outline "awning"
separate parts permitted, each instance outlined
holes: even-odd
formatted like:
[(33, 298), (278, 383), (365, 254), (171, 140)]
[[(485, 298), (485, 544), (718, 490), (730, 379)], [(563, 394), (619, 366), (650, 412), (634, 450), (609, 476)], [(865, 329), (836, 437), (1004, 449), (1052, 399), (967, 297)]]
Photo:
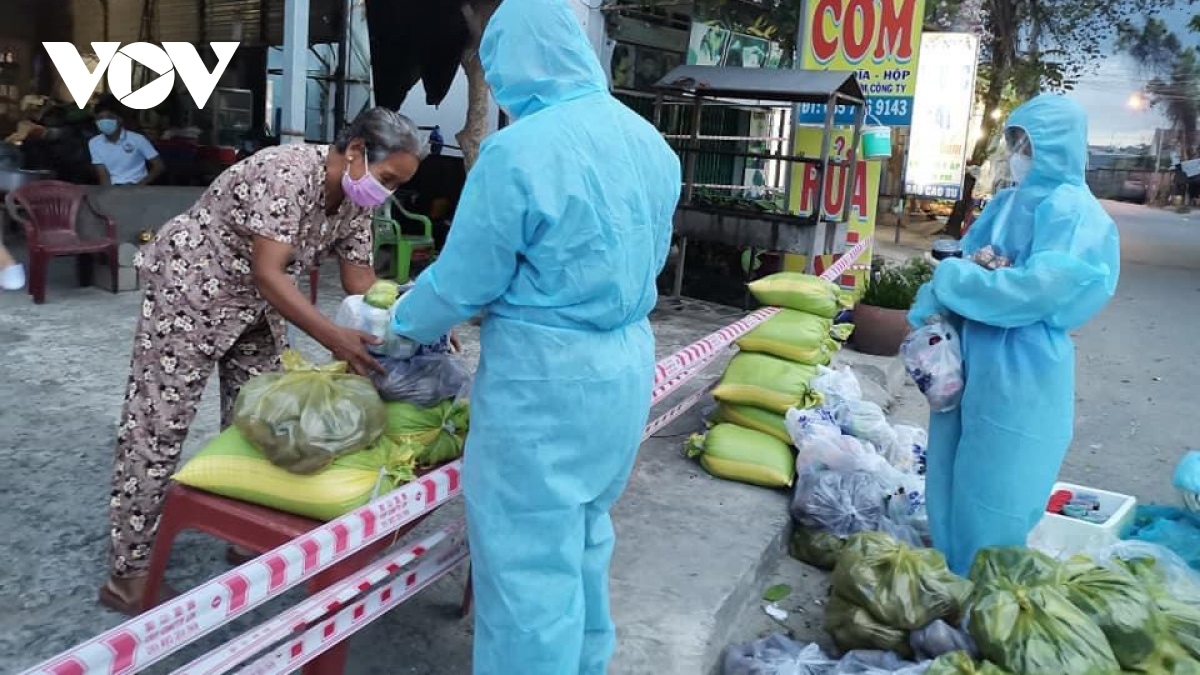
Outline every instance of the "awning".
[(826, 103), (835, 94), (850, 103), (864, 101), (864, 95), (854, 73), (849, 71), (832, 71), (728, 67), (681, 65), (672, 70), (654, 85), (654, 89), (668, 93), (735, 99), (797, 103)]

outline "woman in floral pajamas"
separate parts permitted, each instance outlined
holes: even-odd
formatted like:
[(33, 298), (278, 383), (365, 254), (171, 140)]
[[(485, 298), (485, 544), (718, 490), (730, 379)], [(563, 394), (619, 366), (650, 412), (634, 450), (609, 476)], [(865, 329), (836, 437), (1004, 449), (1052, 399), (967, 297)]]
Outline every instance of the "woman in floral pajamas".
[(100, 592), (100, 602), (123, 613), (136, 613), (143, 598), (145, 575), (165, 492), (209, 376), (215, 368), (220, 378), (222, 427), (230, 425), (233, 404), (240, 387), (253, 376), (276, 368), (285, 342), (285, 320), (291, 322), (361, 374), (379, 367), (364, 348), (370, 336), (334, 325), (311, 304), (296, 284), (296, 276), (315, 268), (328, 252), (339, 257), (341, 282), (347, 294), (363, 293), (375, 280), (372, 264), (371, 212), (418, 170), (420, 144), (417, 129), (408, 118), (378, 107), (364, 113), (346, 129), (333, 146), (287, 145), (263, 150), (222, 173), (191, 209), (166, 224), (137, 260), (145, 294), (135, 334), (131, 371), (119, 430), (110, 506), (111, 576)]

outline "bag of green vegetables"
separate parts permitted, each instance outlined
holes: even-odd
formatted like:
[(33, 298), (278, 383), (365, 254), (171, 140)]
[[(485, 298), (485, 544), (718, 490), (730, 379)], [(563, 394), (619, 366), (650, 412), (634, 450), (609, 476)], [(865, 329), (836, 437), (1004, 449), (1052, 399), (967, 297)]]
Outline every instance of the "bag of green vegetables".
[(329, 466), (337, 457), (367, 448), (381, 438), (387, 419), (386, 410), (374, 386), (366, 378), (348, 374), (345, 362), (316, 366), (306, 361), (298, 352), (287, 350), (282, 356), (284, 371), (263, 374), (253, 378), (243, 386), (234, 406), (233, 422), (243, 435), (275, 465), (296, 474), (313, 474)]

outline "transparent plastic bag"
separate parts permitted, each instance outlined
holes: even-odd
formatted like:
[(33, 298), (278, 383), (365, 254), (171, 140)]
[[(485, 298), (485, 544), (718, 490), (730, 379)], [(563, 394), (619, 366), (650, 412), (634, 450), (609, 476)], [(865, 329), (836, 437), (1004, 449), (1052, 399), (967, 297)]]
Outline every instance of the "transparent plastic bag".
[(911, 547), (888, 536), (866, 533), (852, 536), (831, 578), (832, 593), (836, 596), (868, 611), (873, 618), (886, 626), (905, 631), (921, 629), (938, 619), (954, 618), (959, 615), (971, 591), (971, 583), (949, 571), (943, 554), (933, 549)]
[(388, 402), (403, 402), (422, 407), (430, 407), (459, 396), (470, 381), (470, 375), (457, 357), (448, 353), (426, 353), (407, 358), (380, 358), (379, 362), (385, 369), (385, 373), (371, 373), (371, 380), (382, 398)]
[(912, 451), (901, 452), (899, 439), (895, 431), (888, 421), (883, 409), (877, 404), (864, 400), (843, 400), (832, 406), (832, 412), (835, 419), (845, 433), (861, 440), (871, 443), (881, 455), (891, 463), (894, 460), (911, 464), (911, 457), (906, 460), (901, 459), (901, 455)]
[(792, 408), (785, 414), (785, 426), (797, 450), (797, 470), (813, 466), (823, 467), (843, 471), (865, 470), (877, 471), (887, 464), (870, 445), (844, 434), (829, 412), (822, 408), (814, 409), (803, 409)]
[(803, 645), (779, 633), (775, 633), (762, 639), (742, 645), (731, 647), (727, 650), (723, 664), (722, 675), (828, 675), (835, 662), (824, 654), (817, 644)]
[(817, 370), (818, 374), (812, 381), (811, 386), (817, 391), (823, 395), (826, 405), (832, 405), (838, 401), (849, 400), (861, 400), (863, 396), (860, 383), (851, 369), (847, 367), (833, 368), (819, 366)]
[(282, 356), (284, 371), (255, 376), (244, 385), (235, 402), (232, 421), (242, 434), (274, 464), (292, 473), (313, 474), (330, 465), (337, 457), (368, 448), (380, 438), (386, 425), (386, 413), (383, 402), (368, 379), (346, 373), (347, 365), (339, 362), (318, 367), (308, 362), (297, 352), (288, 349)]
[(966, 632), (954, 627), (939, 618), (923, 628), (912, 632), (909, 637), (910, 645), (919, 660), (932, 660), (953, 652), (963, 652), (973, 657), (977, 654), (974, 644)]
[(907, 372), (928, 400), (932, 413), (944, 413), (956, 410), (961, 402), (964, 384), (961, 347), (957, 331), (949, 324), (939, 319), (913, 331), (904, 341), (901, 348), (901, 354)]
[(830, 671), (830, 675), (922, 675), (926, 670), (929, 664), (920, 664), (907, 661), (901, 658), (894, 653), (885, 651), (876, 651), (858, 650), (847, 653), (837, 665)]
[(366, 333), (380, 340), (380, 344), (367, 346), (368, 351), (375, 356), (390, 359), (406, 359), (417, 353), (419, 347), (413, 342), (392, 332), (392, 311), (371, 306), (365, 302), (363, 295), (352, 295), (344, 299), (335, 315), (334, 321), (336, 325)]
[(878, 476), (867, 471), (844, 472), (811, 469), (799, 476), (796, 483), (790, 508), (790, 513), (796, 522), (810, 528), (829, 532), (840, 537), (845, 537), (855, 533), (878, 531), (884, 517), (888, 490)]

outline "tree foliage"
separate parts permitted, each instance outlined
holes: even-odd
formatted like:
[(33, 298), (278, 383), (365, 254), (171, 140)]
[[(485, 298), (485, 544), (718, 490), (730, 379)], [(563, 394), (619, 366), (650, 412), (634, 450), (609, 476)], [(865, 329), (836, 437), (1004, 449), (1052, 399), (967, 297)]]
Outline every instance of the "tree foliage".
[[(1151, 106), (1158, 108), (1171, 123), (1179, 135), (1181, 157), (1188, 160), (1196, 151), (1198, 119), (1200, 115), (1200, 55), (1195, 47), (1188, 46), (1160, 19), (1151, 17), (1139, 26), (1127, 21), (1119, 27), (1117, 47), (1137, 62), (1148, 79), (1144, 88)], [(1194, 17), (1189, 25), (1192, 30), (1200, 29), (1200, 17)]]

